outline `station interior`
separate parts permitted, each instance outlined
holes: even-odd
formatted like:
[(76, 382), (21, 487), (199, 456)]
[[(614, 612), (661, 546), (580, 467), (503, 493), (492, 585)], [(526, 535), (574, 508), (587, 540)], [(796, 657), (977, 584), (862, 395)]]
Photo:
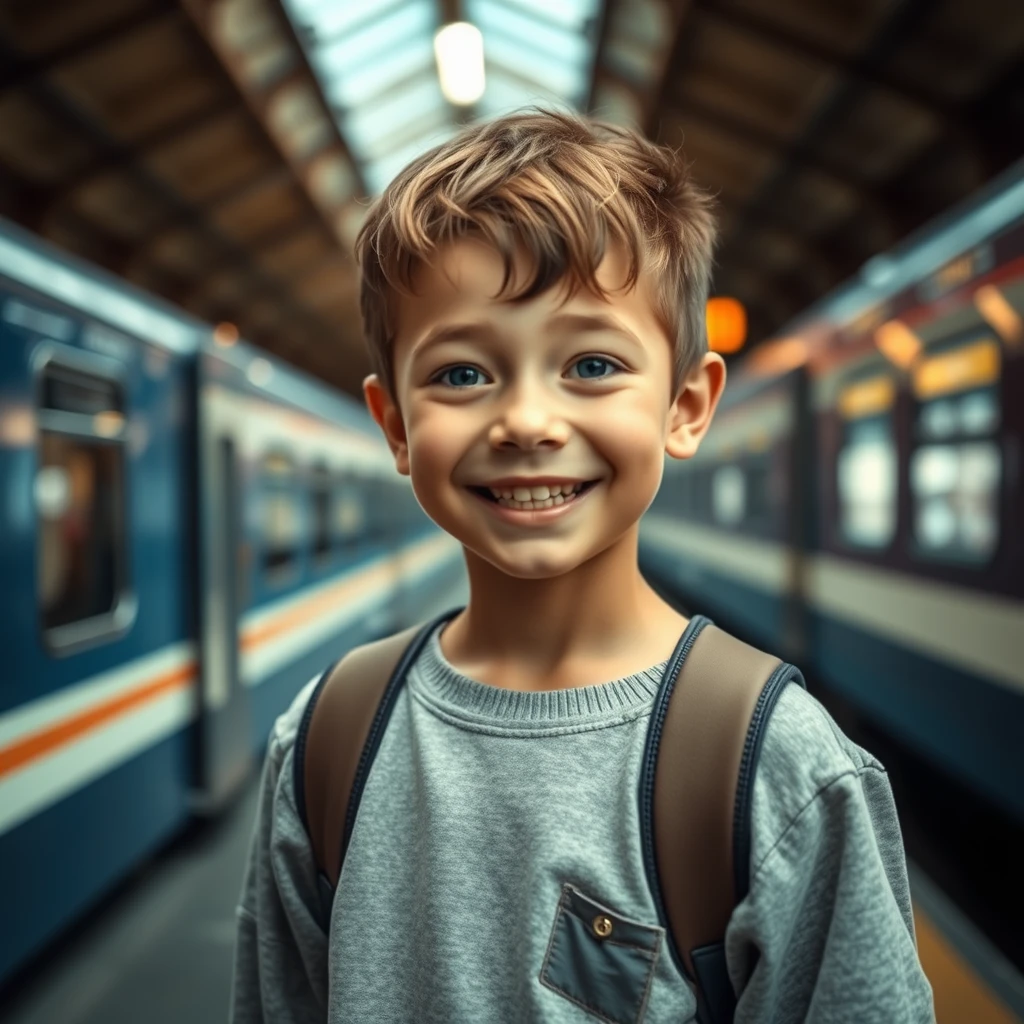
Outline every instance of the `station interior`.
[(712, 199), (718, 229), (706, 330), (730, 377), (713, 426), (691, 463), (670, 466), (639, 531), (640, 567), (653, 588), (684, 615), (705, 614), (738, 637), (795, 665), (842, 730), (887, 767), (906, 851), (917, 945), (939, 1024), (1024, 1023), (1024, 172), (1024, 3), (1005, 0), (0, 0), (0, 635), (10, 663), (0, 681), (0, 1023), (216, 1022), (228, 1019), (238, 906), (269, 730), (307, 682), (353, 647), (427, 620), (470, 599), (461, 548), (423, 512), (365, 406), (362, 381), (375, 370), (364, 332), (355, 242), (374, 202), (409, 163), (473, 125), (533, 107), (595, 117), (674, 149)]

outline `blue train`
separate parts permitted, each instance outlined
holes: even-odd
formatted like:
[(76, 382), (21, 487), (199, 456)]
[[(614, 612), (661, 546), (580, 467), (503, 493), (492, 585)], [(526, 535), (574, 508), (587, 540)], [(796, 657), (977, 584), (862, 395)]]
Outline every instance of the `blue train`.
[(1024, 165), (1018, 165), (969, 203), (892, 253), (873, 259), (854, 282), (829, 296), (748, 357), (734, 373), (709, 436), (693, 461), (672, 464), (642, 529), (642, 565), (665, 592), (783, 655), (905, 745), (1018, 825), (1024, 818), (1024, 359)]
[(250, 774), (274, 719), (313, 674), (347, 648), (393, 631), (455, 602), (463, 582), (462, 551), (424, 516), (363, 407), (243, 344), (216, 344), (230, 339), (100, 272), (57, 253), (12, 226), (0, 224), (0, 621), (6, 665), (0, 690), (0, 983), (196, 813), (216, 813)]

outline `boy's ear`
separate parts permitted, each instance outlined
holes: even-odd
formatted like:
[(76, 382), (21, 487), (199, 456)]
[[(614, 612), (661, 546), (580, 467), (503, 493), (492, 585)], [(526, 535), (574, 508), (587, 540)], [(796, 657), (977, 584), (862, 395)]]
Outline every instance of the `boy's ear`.
[(689, 459), (695, 454), (712, 421), (715, 410), (724, 388), (726, 379), (726, 369), (724, 361), (718, 353), (708, 352), (681, 385), (670, 410), (669, 434), (666, 444), (666, 453), (675, 459)]
[(372, 374), (364, 379), (362, 387), (365, 399), (370, 414), (382, 430), (395, 459), (397, 471), (403, 475), (410, 475), (407, 439), (403, 419), (398, 408), (376, 374)]

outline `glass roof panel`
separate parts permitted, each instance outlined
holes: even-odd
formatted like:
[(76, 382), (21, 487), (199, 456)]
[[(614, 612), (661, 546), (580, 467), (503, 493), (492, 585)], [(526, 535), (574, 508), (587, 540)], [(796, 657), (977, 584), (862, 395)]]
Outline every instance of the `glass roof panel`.
[[(456, 112), (444, 99), (439, 88), (433, 46), (442, 7), (436, 0), (282, 0), (349, 148), (371, 193), (380, 191), (406, 163), (456, 132)], [(462, 13), (483, 33), (487, 84), (484, 95), (472, 111), (473, 116), (487, 118), (532, 104), (567, 107), (583, 105), (591, 78), (601, 0), (462, 0)]]
[(333, 0), (287, 0), (286, 5), (294, 22), (314, 27), (319, 40), (322, 42), (357, 29), (364, 22), (402, 4), (403, 0)]
[(457, 131), (456, 124), (447, 122), (442, 125), (433, 127), (411, 139), (407, 144), (395, 150), (383, 159), (366, 165), (364, 172), (366, 174), (367, 186), (376, 194), (382, 192), (389, 182), (409, 163), (421, 154), (451, 138)]
[(358, 150), (370, 153), (380, 149), (380, 141), (393, 137), (403, 129), (415, 125), (431, 115), (447, 111), (433, 67), (386, 94), (380, 101), (373, 100), (349, 111), (343, 119), (343, 128), (348, 142)]
[(512, 5), (494, 0), (470, 0), (466, 5), (471, 19), (481, 29), (486, 41), (493, 35), (500, 35), (526, 49), (540, 48), (549, 60), (576, 66), (586, 62), (589, 50), (588, 41), (581, 33), (571, 31), (521, 12)]
[(352, 73), (335, 75), (326, 90), (328, 100), (350, 109), (354, 109), (372, 101), (374, 97), (414, 74), (434, 70), (432, 41), (428, 38), (408, 47), (397, 49)]
[(426, 38), (431, 38), (437, 26), (436, 8), (430, 0), (421, 0), (401, 5), (382, 17), (363, 23), (353, 31), (339, 34), (320, 49), (319, 59), (326, 66), (337, 68), (356, 67), (360, 64), (370, 64), (397, 48), (403, 48), (420, 43)]
[(556, 22), (575, 32), (586, 32), (593, 24), (599, 13), (600, 0), (506, 0), (505, 6), (532, 14), (547, 21)]
[(589, 78), (589, 68), (574, 66), (568, 62), (561, 64), (553, 62), (544, 56), (506, 38), (492, 34), (484, 35), (484, 46), (485, 60), (497, 64), (507, 72), (512, 72), (536, 83), (538, 87), (555, 93), (574, 105), (578, 105), (582, 98), (580, 94)]
[(518, 77), (511, 77), (499, 69), (492, 69), (488, 74), (486, 91), (478, 106), (482, 116), (487, 118), (496, 117), (531, 105), (554, 106), (566, 106), (564, 98), (537, 85), (533, 85)]

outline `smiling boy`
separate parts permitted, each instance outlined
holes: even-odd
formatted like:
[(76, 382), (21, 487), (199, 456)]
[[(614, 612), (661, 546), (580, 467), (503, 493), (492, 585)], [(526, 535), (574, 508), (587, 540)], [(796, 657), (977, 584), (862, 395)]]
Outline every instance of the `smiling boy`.
[[(313, 683), (274, 727), (241, 904), (231, 1017), (242, 1021), (690, 1021), (696, 1012), (694, 995), (668, 947), (644, 869), (635, 801), (647, 726), (663, 670), (688, 622), (649, 587), (637, 569), (638, 522), (658, 491), (665, 457), (691, 458), (711, 422), (726, 377), (721, 357), (706, 352), (703, 324), (714, 230), (708, 202), (675, 154), (626, 131), (560, 114), (530, 113), (472, 127), (404, 170), (373, 208), (359, 240), (363, 316), (377, 371), (364, 385), (367, 403), (428, 516), (463, 545), (470, 586), (468, 607), (431, 635), (401, 689), (365, 786), (327, 929), (319, 924), (317, 870), (292, 787), (295, 739)], [(735, 1021), (931, 1021), (931, 994), (917, 959), (901, 837), (884, 769), (843, 735), (819, 705), (796, 685), (784, 689), (766, 731), (754, 787), (749, 894), (733, 913), (725, 939), (730, 979), (738, 997)], [(629, 940), (570, 949), (565, 901)]]

